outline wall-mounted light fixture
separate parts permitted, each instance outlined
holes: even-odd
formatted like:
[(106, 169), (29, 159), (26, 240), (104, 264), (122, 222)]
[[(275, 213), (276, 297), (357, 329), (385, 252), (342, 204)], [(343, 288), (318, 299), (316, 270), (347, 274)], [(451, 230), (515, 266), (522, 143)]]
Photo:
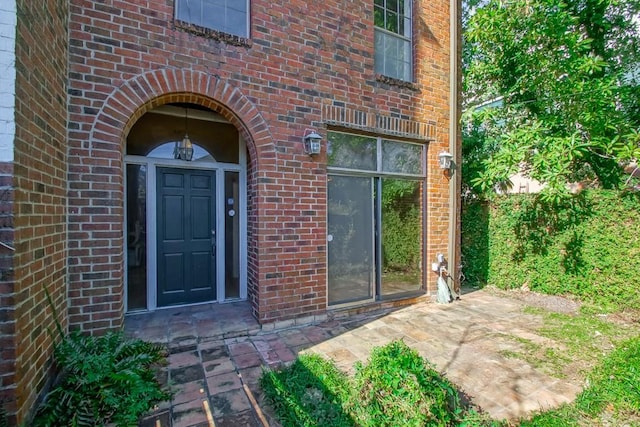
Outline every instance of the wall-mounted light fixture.
[(316, 155), (320, 153), (321, 149), (321, 142), (322, 138), (315, 130), (307, 129), (303, 138), (303, 142), (304, 148), (305, 153), (311, 155)]
[(185, 134), (184, 138), (180, 141), (176, 141), (174, 148), (174, 158), (179, 160), (192, 161), (194, 151), (193, 146), (188, 135), (188, 110), (189, 109), (185, 108)]
[(452, 159), (453, 161), (453, 155), (448, 152), (444, 151), (438, 155), (438, 159), (440, 168), (446, 171), (451, 171), (453, 164)]

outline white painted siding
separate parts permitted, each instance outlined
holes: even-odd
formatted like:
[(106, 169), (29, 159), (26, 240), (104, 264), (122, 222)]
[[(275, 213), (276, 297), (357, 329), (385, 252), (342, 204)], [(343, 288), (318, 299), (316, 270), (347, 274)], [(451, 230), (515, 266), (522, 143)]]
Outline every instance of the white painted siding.
[(17, 17), (15, 0), (2, 0), (0, 3), (0, 161), (4, 162), (13, 161), (15, 130), (15, 85), (16, 79), (15, 56), (16, 31)]

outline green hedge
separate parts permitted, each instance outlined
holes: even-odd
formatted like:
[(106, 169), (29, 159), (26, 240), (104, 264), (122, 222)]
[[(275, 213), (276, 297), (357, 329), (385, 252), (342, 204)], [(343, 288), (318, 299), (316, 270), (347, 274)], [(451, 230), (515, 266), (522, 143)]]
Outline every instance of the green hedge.
[(609, 310), (640, 309), (640, 287), (637, 282), (640, 271), (640, 199), (637, 194), (623, 194), (611, 191), (593, 190), (584, 192), (563, 206), (553, 206), (542, 203), (533, 195), (511, 195), (489, 202), (467, 202), (463, 208), (462, 247), (465, 275), (469, 284), (479, 286), (490, 284), (505, 289), (527, 287), (534, 291), (559, 295), (570, 294)]

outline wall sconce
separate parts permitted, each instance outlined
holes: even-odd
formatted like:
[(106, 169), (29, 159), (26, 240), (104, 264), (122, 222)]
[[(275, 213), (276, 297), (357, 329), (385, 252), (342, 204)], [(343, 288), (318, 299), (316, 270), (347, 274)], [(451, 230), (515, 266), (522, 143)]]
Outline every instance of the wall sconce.
[(188, 135), (188, 110), (189, 109), (185, 108), (185, 134), (184, 138), (180, 141), (176, 141), (174, 148), (174, 159), (181, 160), (190, 161), (192, 160), (194, 151), (193, 146)]
[(446, 171), (448, 171), (452, 169), (453, 164), (452, 159), (453, 161), (453, 155), (448, 152), (444, 151), (438, 155), (438, 159), (440, 168)]
[(321, 142), (322, 138), (315, 130), (307, 129), (303, 138), (304, 149), (305, 153), (311, 155), (315, 155), (320, 154), (321, 148)]

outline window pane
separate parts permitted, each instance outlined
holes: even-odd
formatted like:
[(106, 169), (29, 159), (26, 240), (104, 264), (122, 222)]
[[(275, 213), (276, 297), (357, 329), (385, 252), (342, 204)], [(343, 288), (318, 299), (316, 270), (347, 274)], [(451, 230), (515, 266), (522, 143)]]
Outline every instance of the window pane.
[(176, 18), (180, 20), (216, 30), (244, 37), (248, 34), (247, 22), (248, 4), (246, 0), (177, 0)]
[(400, 34), (405, 36), (406, 37), (410, 37), (411, 35), (411, 19), (405, 16), (402, 20), (402, 27), (400, 31), (399, 32)]
[(127, 311), (143, 310), (147, 308), (147, 267), (146, 244), (146, 203), (147, 167), (143, 165), (130, 164), (126, 165), (127, 228)]
[(374, 271), (373, 266), (373, 201), (372, 178), (366, 177), (356, 177), (336, 176), (330, 175), (328, 185), (328, 299), (329, 305), (369, 299), (373, 296)]
[(421, 211), (421, 195), (422, 183), (417, 181), (383, 178), (382, 185), (381, 207), (382, 211), (382, 277), (381, 290), (383, 296), (418, 291), (422, 288), (423, 278), (422, 259), (423, 226)]
[(375, 171), (377, 168), (377, 157), (376, 138), (346, 134), (334, 132), (328, 132), (328, 166), (361, 170), (368, 170)]
[(397, 23), (398, 19), (398, 15), (394, 12), (387, 11), (386, 14), (386, 20), (385, 29), (386, 29), (391, 32), (398, 33), (398, 27)]
[(384, 9), (376, 6), (374, 9), (374, 25), (377, 27), (383, 28), (385, 27), (384, 22)]
[(399, 55), (402, 53), (398, 51), (399, 44), (399, 40), (398, 38), (388, 34), (384, 34), (384, 41), (385, 63), (385, 75), (396, 78), (401, 78), (400, 70), (399, 68), (400, 64)]
[(240, 298), (240, 220), (239, 197), (239, 172), (225, 171), (225, 204), (224, 208), (225, 214), (225, 299), (229, 299)]
[(374, 61), (375, 67), (375, 71), (376, 73), (385, 75), (384, 69), (385, 69), (384, 43), (383, 33), (376, 30), (374, 35), (375, 39), (375, 57)]
[(225, 8), (222, 6), (216, 5), (212, 3), (206, 2), (203, 9), (203, 26), (221, 31), (225, 31)]
[(399, 11), (398, 6), (398, 0), (387, 0), (387, 9), (393, 12), (397, 12)]
[(179, 0), (177, 8), (177, 19), (198, 25), (202, 25), (202, 1), (198, 0)]
[(227, 3), (230, 10), (234, 10), (247, 13), (247, 2), (244, 0), (236, 0), (234, 1), (228, 1)]
[(246, 13), (229, 9), (227, 12), (227, 21), (225, 29), (226, 32), (244, 37), (246, 37)]
[(376, 72), (391, 77), (407, 81), (411, 81), (412, 77), (412, 59), (411, 42), (390, 34), (380, 31), (375, 31), (375, 64)]
[(403, 52), (400, 67), (400, 78), (406, 81), (412, 81), (412, 55), (411, 42), (402, 40), (399, 52)]
[(408, 174), (423, 175), (423, 158), (422, 154), (423, 146), (415, 144), (401, 143), (402, 142), (382, 140), (382, 171), (387, 172)]
[[(175, 147), (175, 142), (169, 142), (156, 147), (147, 154), (147, 157), (166, 159), (175, 159), (174, 153)], [(193, 144), (193, 161), (215, 161), (215, 159), (204, 149), (197, 144)], [(139, 154), (137, 153), (127, 153), (130, 154)]]

